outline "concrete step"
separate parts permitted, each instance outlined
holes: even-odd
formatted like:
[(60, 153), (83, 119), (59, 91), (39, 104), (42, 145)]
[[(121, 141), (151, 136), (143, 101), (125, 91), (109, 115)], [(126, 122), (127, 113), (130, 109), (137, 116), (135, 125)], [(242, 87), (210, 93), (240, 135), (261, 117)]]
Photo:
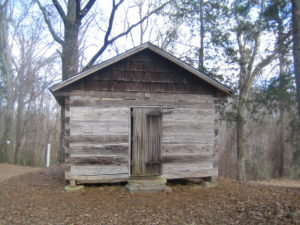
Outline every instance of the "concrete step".
[(143, 193), (141, 192), (148, 193), (159, 192), (161, 191), (166, 192), (170, 192), (171, 190), (171, 188), (167, 186), (166, 185), (166, 179), (159, 177), (142, 177), (136, 178), (136, 177), (129, 180), (127, 185), (124, 187), (131, 193)]

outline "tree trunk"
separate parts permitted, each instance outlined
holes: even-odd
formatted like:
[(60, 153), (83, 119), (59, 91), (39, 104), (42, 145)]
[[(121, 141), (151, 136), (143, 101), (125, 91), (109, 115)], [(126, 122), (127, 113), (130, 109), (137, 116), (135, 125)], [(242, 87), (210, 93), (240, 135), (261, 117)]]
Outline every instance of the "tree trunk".
[[(80, 27), (80, 20), (78, 16), (78, 11), (80, 6), (76, 4), (74, 0), (69, 0), (68, 5), (67, 14), (65, 20), (64, 41), (62, 47), (62, 56), (61, 54), (62, 62), (62, 80), (65, 80), (77, 74), (78, 73), (79, 57), (79, 46), (78, 39)], [(65, 144), (64, 140), (65, 132), (65, 105), (61, 105), (61, 122), (60, 145), (60, 150), (58, 160), (61, 163), (63, 163), (65, 159)]]
[(65, 80), (77, 74), (78, 73), (79, 57), (79, 47), (78, 38), (80, 26), (80, 19), (79, 19), (77, 14), (79, 9), (76, 7), (80, 7), (75, 3), (75, 0), (70, 0), (68, 1), (68, 5), (67, 16), (66, 14), (64, 25), (65, 23), (64, 36), (64, 40), (62, 48), (62, 80)]
[(279, 124), (280, 128), (279, 147), (279, 168), (278, 173), (279, 171), (279, 177), (283, 177), (286, 176), (286, 142), (285, 144), (286, 138), (286, 113), (285, 109), (281, 108), (280, 111)]
[(244, 99), (245, 101), (244, 95), (245, 94), (241, 93), (238, 100), (237, 111), (237, 118), (236, 125), (237, 135), (236, 139), (237, 145), (237, 180), (243, 182), (246, 180), (245, 161), (246, 158), (245, 153), (246, 148), (245, 143), (246, 140), (245, 135), (245, 119), (246, 113)]
[(20, 164), (20, 151), (22, 136), (22, 120), (24, 119), (23, 116), (23, 104), (21, 100), (19, 100), (18, 103), (18, 105), (16, 117), (16, 123), (15, 140), (14, 158), (14, 163), (16, 164)]
[(198, 69), (201, 71), (203, 71), (204, 67), (204, 31), (205, 33), (204, 28), (203, 11), (203, 0), (200, 0), (200, 41), (199, 56)]
[(292, 16), (293, 26), (292, 24), (293, 32), (293, 51), (294, 63), (294, 67), (296, 83), (297, 99), (298, 107), (298, 111), (299, 121), (300, 119), (300, 1), (298, 0), (292, 0)]
[(7, 4), (5, 5), (0, 5), (0, 58), (1, 62), (0, 64), (1, 68), (1, 72), (3, 73), (6, 78), (6, 101), (5, 124), (5, 133), (3, 142), (4, 146), (4, 161), (10, 161), (11, 159), (12, 152), (14, 145), (13, 138), (14, 140), (13, 133), (13, 119), (14, 113), (13, 106), (14, 108), (13, 87), (13, 77), (11, 56), (11, 52), (9, 48), (8, 33), (7, 8)]
[[(279, 142), (280, 140), (279, 147), (279, 176), (283, 178), (286, 174), (286, 122), (286, 112), (284, 104), (286, 104), (284, 102), (280, 102), (280, 112), (279, 110), (280, 115), (279, 119), (280, 133)], [(283, 29), (284, 29), (281, 22), (279, 22), (278, 30), (279, 46), (279, 76), (281, 76), (280, 82), (284, 82), (283, 80), (286, 73), (286, 61), (285, 57), (286, 53), (286, 50), (284, 46), (283, 39), (284, 38)], [(282, 89), (284, 84), (280, 84), (280, 85)]]
[(65, 40), (63, 44), (61, 59), (62, 57), (62, 80), (65, 80), (77, 74), (78, 73), (79, 57), (78, 37), (79, 31), (79, 25), (75, 24), (67, 24), (65, 30)]

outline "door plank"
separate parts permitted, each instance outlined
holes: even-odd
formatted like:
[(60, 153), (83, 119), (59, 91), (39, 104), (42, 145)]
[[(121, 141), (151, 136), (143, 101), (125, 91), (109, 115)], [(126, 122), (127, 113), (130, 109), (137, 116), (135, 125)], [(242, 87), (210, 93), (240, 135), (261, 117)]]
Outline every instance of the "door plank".
[(161, 120), (162, 113), (161, 112), (161, 107), (133, 107), (132, 110), (132, 124), (133, 122), (132, 131), (132, 175), (134, 176), (161, 175), (161, 131), (162, 127)]

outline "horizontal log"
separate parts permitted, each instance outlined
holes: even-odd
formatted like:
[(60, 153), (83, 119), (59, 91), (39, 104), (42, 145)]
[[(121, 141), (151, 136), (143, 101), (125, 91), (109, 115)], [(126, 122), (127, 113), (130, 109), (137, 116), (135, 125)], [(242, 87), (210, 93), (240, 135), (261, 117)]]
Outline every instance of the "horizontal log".
[(71, 121), (113, 121), (117, 122), (128, 121), (129, 115), (129, 108), (127, 107), (102, 108), (92, 106), (82, 107), (73, 107), (71, 106), (69, 111), (66, 112), (66, 117), (69, 117)]
[(164, 115), (164, 121), (167, 122), (177, 122), (184, 121), (189, 122), (196, 121), (207, 122), (214, 121), (215, 116), (214, 109), (209, 109), (189, 108), (188, 104), (187, 106), (186, 104), (186, 108), (174, 108), (171, 113)]
[(107, 135), (128, 135), (129, 131), (129, 125), (128, 121), (117, 122), (113, 121), (80, 121), (82, 122), (74, 121), (70, 121), (70, 124), (65, 125), (66, 129), (70, 129), (70, 135), (100, 135), (98, 136)]
[(118, 99), (120, 100), (102, 99), (97, 99), (99, 100), (91, 101), (93, 100), (88, 101), (78, 100), (73, 102), (72, 107), (81, 107), (92, 106), (96, 108), (98, 107), (101, 108), (105, 107), (106, 108), (113, 108), (117, 106), (125, 106), (129, 107), (134, 106), (162, 106), (168, 108), (176, 108), (180, 107), (187, 108), (192, 108), (207, 107), (208, 103), (194, 102), (186, 103), (179, 101), (173, 100), (175, 101), (163, 101), (159, 99), (150, 101), (151, 100), (126, 100)]
[(128, 151), (128, 146), (115, 146), (117, 147), (111, 146), (113, 147), (105, 149), (97, 148), (81, 148), (77, 147), (67, 148), (65, 149), (66, 153), (66, 154), (83, 155), (93, 155), (97, 156), (106, 155), (121, 155), (125, 156), (128, 155), (129, 149)]
[(66, 95), (71, 96), (71, 99), (80, 99), (84, 100), (88, 98), (114, 98), (126, 100), (127, 99), (144, 99), (155, 100), (159, 98), (159, 99), (164, 100), (172, 100), (192, 102), (197, 101), (212, 102), (216, 99), (218, 99), (211, 95), (188, 94), (164, 93), (149, 93), (145, 94), (145, 92), (133, 92), (103, 91), (88, 91), (74, 90), (74, 91), (66, 93)]
[(79, 164), (99, 165), (117, 165), (128, 164), (128, 156), (126, 155), (104, 155), (98, 156), (100, 155), (78, 155), (70, 154), (66, 159), (66, 163), (71, 163), (72, 165)]
[(213, 147), (206, 144), (197, 143), (191, 144), (192, 143), (181, 144), (183, 143), (175, 144), (170, 144), (164, 143), (162, 146), (162, 154), (164, 155), (168, 155), (168, 154), (172, 155), (181, 154), (186, 154), (195, 155), (193, 154), (211, 155), (212, 153)]
[(102, 96), (97, 93), (97, 97), (93, 96), (85, 95), (85, 92), (78, 93), (78, 95), (70, 96), (69, 104), (74, 107), (85, 106), (93, 106), (95, 107), (99, 104), (103, 104), (108, 102), (115, 107), (116, 103), (124, 103), (118, 105), (119, 107), (137, 102), (145, 102), (150, 103), (152, 102), (157, 104), (158, 102), (165, 103), (176, 103), (179, 105), (183, 105), (184, 103), (188, 104), (201, 106), (201, 108), (211, 108), (214, 104), (214, 98), (211, 96), (203, 95), (177, 95), (179, 94), (172, 95), (168, 95), (153, 93), (139, 93), (129, 94), (125, 92), (121, 92), (116, 94), (112, 94), (116, 92), (111, 92), (111, 94), (104, 94)]
[(107, 175), (111, 175), (128, 174), (129, 172), (129, 170), (128, 165), (107, 165), (103, 166), (97, 165), (72, 165), (70, 171), (70, 175), (73, 176), (92, 176)]
[(166, 163), (163, 164), (163, 173), (170, 173), (183, 172), (187, 173), (194, 172), (200, 172), (204, 170), (213, 169), (213, 162), (208, 160), (209, 161), (198, 163), (199, 162), (189, 163), (191, 162)]
[(163, 121), (163, 132), (165, 136), (169, 136), (173, 134), (183, 134), (190, 135), (188, 134), (199, 136), (197, 137), (204, 136), (205, 139), (207, 136), (208, 135), (214, 137), (214, 125), (212, 122), (211, 124), (205, 123), (202, 124), (202, 123), (195, 121), (193, 122), (195, 123), (186, 122), (184, 121), (172, 123)]
[(129, 137), (128, 134), (120, 134), (112, 135), (106, 134), (104, 135), (99, 136), (95, 135), (76, 135), (66, 136), (65, 139), (66, 141), (71, 143), (74, 142), (78, 142), (78, 143), (82, 142), (99, 143), (97, 144), (106, 143), (123, 143), (128, 142)]
[(121, 142), (117, 143), (107, 142), (108, 143), (103, 143), (85, 142), (74, 142), (70, 144), (71, 149), (72, 148), (96, 148), (104, 150), (114, 149), (119, 150), (126, 149), (124, 148), (128, 149), (128, 142), (122, 143)]
[(128, 180), (129, 176), (129, 174), (124, 174), (106, 175), (102, 175), (86, 176), (82, 176), (72, 175), (68, 172), (66, 172), (65, 175), (65, 179), (68, 180), (76, 180), (76, 183), (79, 184), (98, 183), (115, 183), (124, 182)]
[(163, 173), (162, 177), (166, 178), (167, 179), (172, 179), (189, 178), (200, 178), (214, 176), (218, 176), (218, 169), (203, 169), (202, 171), (192, 172), (178, 172), (167, 173)]
[(179, 133), (172, 133), (168, 134), (164, 129), (163, 133), (162, 142), (164, 144), (200, 144), (205, 145), (208, 147), (213, 147), (214, 143), (214, 134), (209, 134), (205, 135), (204, 133), (198, 133), (182, 134), (178, 132)]
[(183, 154), (179, 155), (163, 155), (162, 160), (163, 163), (184, 163), (189, 166), (189, 162), (191, 164), (199, 163), (199, 166), (203, 165), (201, 164), (209, 165), (213, 165), (214, 160), (212, 155), (200, 155), (202, 154), (195, 155), (197, 154), (191, 155), (186, 154)]

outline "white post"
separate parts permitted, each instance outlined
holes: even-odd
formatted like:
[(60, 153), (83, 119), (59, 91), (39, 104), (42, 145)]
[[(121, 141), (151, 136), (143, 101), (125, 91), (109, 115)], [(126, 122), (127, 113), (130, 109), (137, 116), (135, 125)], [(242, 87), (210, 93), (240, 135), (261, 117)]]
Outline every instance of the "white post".
[(47, 144), (46, 159), (46, 167), (49, 167), (50, 165), (50, 159), (51, 145), (50, 143)]

